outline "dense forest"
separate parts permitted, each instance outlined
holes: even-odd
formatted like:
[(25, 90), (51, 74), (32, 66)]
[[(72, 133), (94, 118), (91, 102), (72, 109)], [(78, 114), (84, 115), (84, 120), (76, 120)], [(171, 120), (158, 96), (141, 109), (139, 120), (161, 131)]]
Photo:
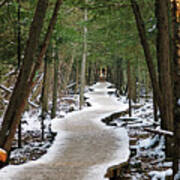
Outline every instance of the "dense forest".
[[(172, 167), (173, 173), (167, 178), (172, 179), (180, 179), (180, 0), (111, 0), (111, 1), (99, 0), (0, 0), (0, 7), (0, 126), (0, 166), (3, 167), (12, 162), (11, 153), (18, 148), (23, 148), (24, 138), (26, 134), (23, 129), (24, 124), (28, 124), (28, 119), (24, 120), (25, 115), (30, 114), (37, 117), (40, 123), (38, 136), (42, 142), (47, 140), (47, 130), (52, 144), (56, 135), (51, 130), (51, 122), (55, 118), (60, 117), (64, 103), (67, 112), (78, 111), (85, 108), (89, 105), (86, 101), (84, 94), (94, 83), (107, 81), (111, 83), (116, 90), (115, 95), (119, 97), (125, 97), (128, 104), (127, 116), (133, 116), (134, 111), (139, 105), (142, 99), (146, 100), (151, 99), (153, 107), (153, 125), (145, 130), (155, 135), (164, 136), (164, 149), (165, 157), (164, 161), (172, 162)], [(76, 96), (76, 102), (68, 97)], [(113, 177), (107, 176), (111, 179), (117, 179), (120, 177)], [(49, 125), (46, 124), (47, 118)]]

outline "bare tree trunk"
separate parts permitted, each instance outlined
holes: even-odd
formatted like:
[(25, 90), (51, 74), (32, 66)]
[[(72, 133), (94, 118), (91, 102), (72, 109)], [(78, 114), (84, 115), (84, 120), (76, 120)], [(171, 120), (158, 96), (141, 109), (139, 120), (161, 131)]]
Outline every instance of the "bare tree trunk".
[[(81, 81), (80, 96), (80, 108), (81, 110), (84, 103), (84, 96), (85, 80), (86, 79), (85, 76), (86, 66), (87, 50), (87, 28), (88, 27), (84, 26), (84, 47), (83, 56), (81, 68)], [(86, 22), (88, 19), (88, 13), (87, 8), (85, 8), (84, 13), (84, 21)], [(85, 1), (87, 4), (87, 0)]]
[(149, 45), (147, 41), (145, 27), (139, 7), (136, 1), (137, 0), (131, 0), (131, 5), (135, 16), (137, 27), (139, 34), (139, 35), (144, 52), (145, 57), (149, 72), (151, 81), (153, 88), (153, 89), (155, 96), (156, 100), (157, 98), (158, 105), (162, 111), (163, 108), (161, 104), (162, 102), (162, 97), (160, 91), (159, 83), (157, 77), (155, 67), (153, 61), (152, 55), (151, 54)]
[[(169, 28), (168, 6), (169, 1), (167, 0), (162, 1), (160, 0), (156, 0), (156, 12), (158, 32), (157, 39), (157, 55), (159, 74), (159, 81), (158, 81), (153, 63), (152, 57), (151, 55), (149, 46), (147, 42), (145, 31), (144, 23), (142, 19), (140, 11), (138, 5), (135, 0), (131, 0), (132, 7), (134, 12), (140, 37), (141, 38), (141, 42), (143, 46), (147, 64), (148, 64), (148, 67), (152, 84), (155, 98), (159, 107), (162, 123), (162, 128), (169, 130), (173, 130), (173, 110), (172, 85), (171, 76), (170, 53), (170, 48), (169, 31), (168, 26)], [(171, 154), (172, 147), (172, 143), (171, 139), (167, 138), (166, 154), (169, 156)]]
[(140, 97), (141, 85), (141, 79), (140, 70), (140, 66), (139, 59), (137, 59), (137, 67), (138, 65), (137, 70), (137, 85), (136, 83), (137, 87), (137, 101), (139, 102), (140, 101)]
[(34, 82), (34, 79), (36, 71), (40, 68), (41, 63), (47, 48), (49, 44), (50, 36), (51, 38), (52, 31), (56, 22), (57, 17), (57, 13), (59, 9), (61, 2), (61, 0), (57, 1), (55, 8), (54, 13), (51, 19), (49, 26), (42, 48), (40, 55), (37, 61), (33, 60), (36, 53), (37, 48), (39, 44), (40, 35), (43, 25), (43, 23), (48, 5), (48, 0), (39, 0), (37, 6), (33, 21), (30, 28), (29, 38), (27, 42), (27, 46), (26, 46), (24, 59), (21, 70), (19, 75), (8, 107), (5, 114), (2, 125), (2, 128), (0, 132), (0, 147), (4, 149), (8, 152), (10, 151), (13, 138), (20, 120), (30, 93), (32, 87)]
[(165, 1), (160, 0), (156, 0), (156, 8), (157, 26), (158, 30), (157, 39), (157, 55), (159, 74), (159, 79), (160, 87), (163, 98), (163, 107), (164, 111), (163, 116), (165, 116), (164, 120), (162, 123), (162, 127), (171, 131), (173, 131), (173, 108), (172, 87), (171, 74), (170, 53), (170, 45), (169, 32), (169, 28), (168, 5), (168, 0), (163, 0)]
[(43, 142), (44, 139), (44, 121), (48, 112), (48, 100), (49, 84), (49, 72), (48, 61), (47, 57), (45, 58), (44, 69), (43, 84), (41, 98), (41, 107), (42, 105), (41, 114), (41, 131), (42, 129), (41, 138)]
[[(172, 85), (171, 74), (170, 53), (170, 44), (169, 33), (170, 35), (169, 28), (169, 12), (168, 14), (169, 6), (169, 0), (156, 0), (155, 5), (156, 9), (157, 27), (158, 31), (157, 36), (157, 58), (158, 62), (159, 78), (160, 87), (163, 99), (163, 105), (162, 103), (163, 108), (163, 112), (161, 112), (162, 119), (161, 124), (162, 128), (168, 130), (172, 131), (174, 130), (173, 117), (173, 106)], [(172, 139), (171, 139), (167, 137), (166, 140), (166, 155), (168, 156), (172, 156), (173, 152), (172, 145)]]
[(94, 63), (91, 63), (91, 68), (90, 81), (91, 84), (94, 84), (95, 80), (95, 74), (94, 67), (95, 67)]
[(78, 93), (79, 85), (79, 63), (77, 59), (76, 61), (76, 82), (75, 93), (77, 94)]
[(89, 61), (88, 66), (87, 70), (88, 68), (87, 73), (88, 71), (87, 78), (87, 84), (90, 85), (91, 83), (91, 79), (92, 67), (92, 63), (90, 62)]
[[(155, 67), (153, 63), (153, 59), (151, 55), (149, 44), (148, 44), (146, 36), (145, 27), (141, 14), (139, 7), (136, 1), (137, 0), (131, 0), (131, 3), (132, 7), (135, 17), (139, 34), (141, 41), (142, 47), (143, 45), (144, 52), (146, 59), (146, 61), (150, 75), (150, 77), (153, 89), (153, 93), (159, 108), (162, 120), (163, 121), (168, 121), (164, 115), (164, 100), (163, 95), (165, 94), (161, 94), (159, 82), (157, 77)], [(168, 91), (168, 90), (172, 91), (171, 90), (170, 86), (171, 87), (170, 79), (169, 79), (168, 80), (168, 86), (170, 89), (166, 90)], [(168, 74), (169, 72), (169, 67), (166, 68), (168, 68)], [(167, 58), (169, 58), (169, 55), (167, 55)], [(168, 63), (166, 62), (167, 63), (166, 65), (168, 66)], [(169, 121), (172, 122), (172, 119)], [(169, 74), (168, 76), (167, 74), (168, 78), (169, 78)], [(170, 95), (171, 93), (170, 91)], [(171, 97), (170, 98), (171, 100)]]
[(68, 64), (65, 75), (64, 80), (65, 78), (64, 83), (62, 89), (62, 90), (66, 90), (68, 84), (70, 79), (71, 74), (74, 61), (75, 51), (74, 53), (75, 49), (74, 48), (71, 58), (69, 63), (68, 61)]
[[(131, 97), (134, 103), (137, 103), (137, 93), (136, 78), (136, 72), (135, 71), (131, 71)], [(134, 66), (131, 67), (134, 69)]]
[(35, 101), (38, 95), (42, 93), (41, 92), (43, 85), (43, 80), (44, 76), (43, 78), (41, 77), (45, 75), (41, 75), (40, 79), (36, 82), (38, 82), (38, 86), (37, 84), (35, 91), (34, 89), (34, 92), (32, 92), (31, 101)]
[(47, 97), (49, 97), (48, 92), (49, 94), (49, 80), (50, 82), (49, 78), (50, 76), (49, 71), (50, 67), (49, 69), (50, 62), (49, 64), (47, 59), (45, 60), (44, 71), (44, 76), (43, 83), (42, 94), (42, 98), (41, 96), (42, 100), (42, 110), (43, 114), (47, 114), (48, 112), (48, 102), (49, 98)]
[[(54, 79), (53, 94), (53, 101), (51, 113), (51, 119), (55, 118), (56, 117), (57, 105), (57, 99), (58, 85), (58, 71), (59, 63), (58, 54), (57, 56), (56, 54), (54, 61)], [(57, 52), (55, 53), (57, 54)]]
[(95, 79), (94, 77), (96, 83), (99, 79), (99, 68), (98, 70), (99, 67), (97, 62), (95, 62), (94, 67), (95, 65), (94, 69), (94, 73)]
[(180, 5), (177, 3), (180, 3), (179, 0), (175, 0), (174, 3), (174, 15), (175, 27), (174, 32), (176, 41), (174, 41), (175, 51), (176, 52), (174, 58), (174, 135), (174, 141), (175, 145), (174, 150), (174, 160), (173, 171), (174, 177), (178, 171), (179, 173), (180, 171), (180, 165), (179, 167), (180, 161)]
[(14, 137), (15, 132), (21, 118), (21, 115), (24, 110), (27, 99), (30, 92), (29, 85), (29, 74), (31, 73), (33, 64), (34, 55), (39, 43), (39, 38), (43, 24), (43, 22), (48, 4), (48, 0), (44, 1), (45, 0), (39, 0), (35, 14), (30, 30), (29, 39), (26, 46), (25, 55), (22, 67), (17, 81), (8, 107), (6, 112), (4, 118), (2, 125), (2, 128), (0, 132), (0, 146), (9, 152), (11, 147), (11, 143)]
[(118, 86), (121, 96), (123, 93), (123, 89), (124, 81), (124, 77), (122, 65), (122, 59), (119, 59), (118, 74), (117, 72), (118, 76), (117, 79), (118, 77)]
[(50, 21), (47, 32), (45, 36), (44, 41), (42, 45), (42, 47), (38, 57), (35, 66), (34, 64), (34, 68), (31, 74), (30, 81), (32, 82), (32, 86), (34, 85), (35, 79), (36, 78), (34, 78), (37, 71), (41, 67), (43, 58), (44, 58), (46, 52), (49, 45), (52, 33), (57, 20), (58, 12), (62, 3), (62, 0), (57, 0), (56, 3), (53, 14)]
[[(18, 18), (18, 33), (17, 38), (18, 36), (17, 40), (18, 48), (17, 48), (18, 64), (18, 69), (20, 69), (21, 61), (21, 26), (20, 22), (21, 18), (21, 7), (20, 0), (18, 0), (18, 10), (17, 14)], [(18, 129), (18, 147), (21, 148), (22, 146), (21, 138), (22, 136), (22, 132), (21, 121), (20, 121)]]
[(128, 92), (129, 106), (129, 117), (133, 116), (132, 115), (132, 86), (131, 71), (131, 67), (130, 60), (128, 60), (128, 67), (127, 71), (128, 83)]
[(153, 109), (154, 117), (154, 121), (156, 121), (157, 123), (158, 119), (158, 113), (157, 115), (158, 111), (158, 108), (156, 100), (154, 94), (153, 95)]

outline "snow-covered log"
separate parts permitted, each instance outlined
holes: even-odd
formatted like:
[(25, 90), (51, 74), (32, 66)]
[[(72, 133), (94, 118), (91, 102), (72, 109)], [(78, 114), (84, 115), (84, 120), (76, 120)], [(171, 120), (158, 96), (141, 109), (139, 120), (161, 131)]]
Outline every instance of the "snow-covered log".
[[(0, 89), (1, 89), (7, 92), (8, 93), (12, 93), (12, 90), (8, 88), (3, 85), (0, 85)], [(29, 100), (28, 103), (29, 105), (35, 108), (36, 108), (40, 107), (38, 105), (34, 103)], [(7, 104), (10, 102), (6, 101), (5, 100), (6, 104)]]
[(28, 99), (28, 104), (33, 107), (36, 108), (40, 107), (38, 106), (40, 105), (38, 105), (33, 102), (29, 100)]
[(158, 134), (172, 137), (174, 134), (173, 132), (165, 130), (159, 129), (143, 128), (144, 130), (150, 132)]
[(8, 88), (3, 85), (0, 85), (0, 89), (1, 89), (9, 93), (13, 92), (12, 91), (12, 90)]
[(19, 70), (13, 69), (13, 70), (7, 73), (7, 75), (6, 73), (4, 77), (8, 77), (14, 75), (19, 72)]
[(74, 82), (68, 85), (67, 86), (66, 88), (68, 89), (76, 85), (76, 82)]

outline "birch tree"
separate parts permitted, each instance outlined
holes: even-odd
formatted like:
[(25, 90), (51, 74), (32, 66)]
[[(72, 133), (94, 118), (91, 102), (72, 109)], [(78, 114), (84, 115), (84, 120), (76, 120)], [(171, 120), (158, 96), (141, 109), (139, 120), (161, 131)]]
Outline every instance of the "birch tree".
[[(84, 42), (83, 46), (84, 44), (83, 54), (81, 68), (81, 80), (80, 95), (80, 108), (81, 110), (84, 103), (84, 96), (85, 82), (85, 78), (86, 80), (85, 75), (86, 67), (87, 51), (87, 28), (85, 24), (84, 27), (84, 40), (83, 44)], [(88, 18), (88, 12), (86, 7), (84, 10), (84, 21), (87, 22)], [(87, 3), (88, 1), (86, 0), (85, 2)]]

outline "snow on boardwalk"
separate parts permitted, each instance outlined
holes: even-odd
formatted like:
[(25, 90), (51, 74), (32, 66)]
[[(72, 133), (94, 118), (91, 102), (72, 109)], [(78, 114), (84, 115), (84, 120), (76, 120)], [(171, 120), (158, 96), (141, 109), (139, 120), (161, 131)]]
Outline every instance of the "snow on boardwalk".
[(109, 83), (98, 83), (93, 86), (94, 91), (86, 94), (86, 96), (89, 96), (92, 107), (86, 108), (81, 111), (68, 114), (65, 119), (57, 119), (53, 120), (53, 130), (57, 131), (56, 139), (53, 145), (49, 150), (48, 153), (38, 160), (36, 161), (30, 162), (24, 165), (16, 166), (9, 166), (1, 170), (0, 171), (0, 179), (3, 180), (69, 180), (100, 180), (105, 179), (104, 176), (108, 167), (115, 165), (127, 160), (129, 155), (129, 149), (128, 145), (129, 141), (127, 133), (125, 129), (121, 128), (108, 127), (103, 124), (100, 120), (104, 117), (108, 116), (114, 112), (125, 110), (128, 106), (116, 101), (116, 99), (107, 95), (108, 87)]

